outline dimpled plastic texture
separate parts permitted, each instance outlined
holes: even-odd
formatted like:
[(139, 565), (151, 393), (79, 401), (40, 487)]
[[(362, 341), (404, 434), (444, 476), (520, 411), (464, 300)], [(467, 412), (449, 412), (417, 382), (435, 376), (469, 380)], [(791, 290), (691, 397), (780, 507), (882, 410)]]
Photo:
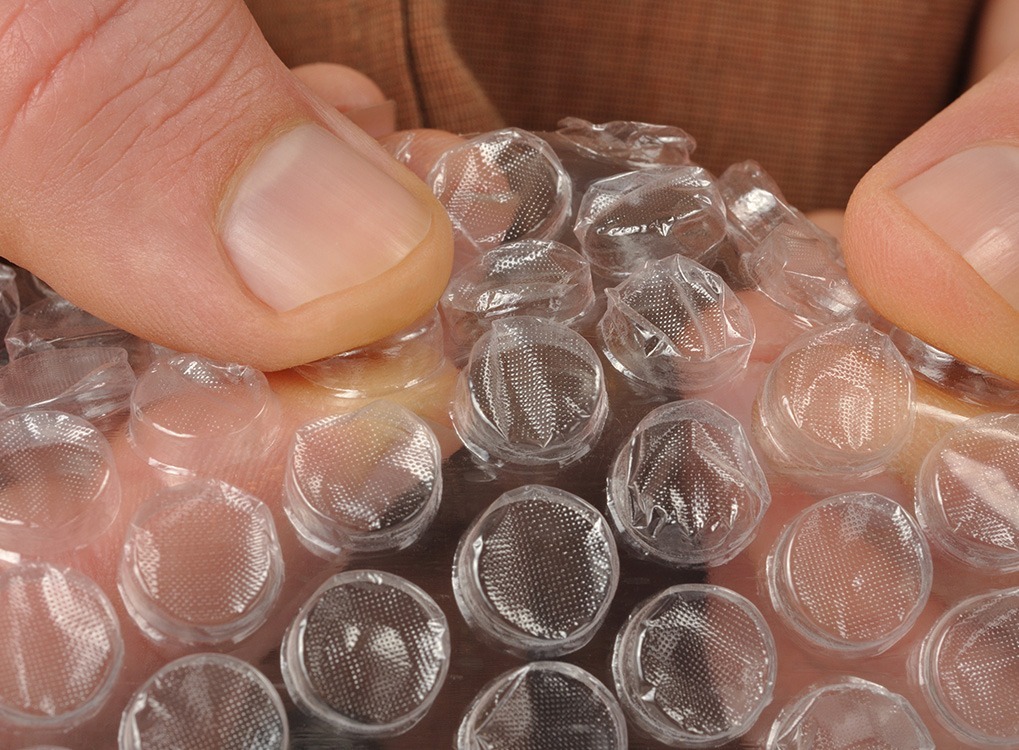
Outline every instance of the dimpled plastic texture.
[(278, 433), (278, 404), (263, 374), (249, 366), (216, 362), (194, 354), (184, 354), (158, 361), (140, 377), (132, 395), (128, 437), (136, 451), (153, 466), (172, 473), (191, 474), (215, 474), (222, 468), (256, 457), (275, 440)]
[(351, 414), (324, 416), (298, 427), (290, 447), (285, 478), (284, 508), (303, 540), (311, 550), (327, 558), (347, 553), (395, 551), (411, 544), (425, 531), (438, 509), (442, 484), (440, 447), (432, 431), (419, 417), (402, 406), (379, 400)]
[(441, 309), (449, 335), (459, 349), (465, 352), (489, 328), (493, 320), (515, 315), (525, 315), (547, 319), (569, 326), (584, 316), (593, 306), (595, 301), (589, 264), (584, 258), (567, 246), (553, 240), (520, 240), (499, 246), (479, 256), (460, 270), (451, 280), (441, 300)]
[(79, 417), (56, 411), (19, 412), (0, 420), (0, 548), (31, 557), (43, 556), (85, 546), (94, 540), (110, 526), (120, 507), (121, 488), (111, 448), (101, 432)]
[(342, 735), (353, 737), (392, 737), (407, 731), (425, 716), (445, 680), (451, 650), (446, 616), (427, 594), (409, 581), (379, 570), (346, 571), (331, 578), (307, 601), (284, 636), (281, 665), (288, 692), (300, 709), (328, 723)]
[(697, 392), (736, 377), (746, 366), (755, 338), (754, 324), (749, 312), (720, 276), (689, 259), (676, 255), (650, 264), (616, 287), (607, 289), (608, 307), (598, 326), (598, 335), (602, 348), (611, 364), (626, 376), (656, 389), (672, 392)]
[(485, 687), (473, 701), (459, 728), (456, 744), (457, 750), (539, 750), (544, 748), (559, 750), (624, 750), (627, 746), (627, 727), (620, 707), (608, 689), (587, 672), (570, 664), (558, 662), (534, 662), (499, 676)]
[(731, 165), (717, 181), (718, 189), (724, 200), (729, 221), (741, 233), (755, 245), (760, 244), (781, 224), (789, 222), (795, 223), (803, 217), (800, 212), (788, 205), (784, 196), (775, 182), (756, 161), (749, 160)]
[(742, 257), (745, 275), (765, 294), (776, 303), (806, 321), (823, 325), (851, 318), (865, 303), (849, 280), (836, 240), (805, 219), (794, 222), (786, 222), (779, 225), (754, 249)]
[(610, 518), (628, 546), (640, 555), (672, 566), (720, 565), (731, 559), (749, 544), (771, 500), (765, 477), (739, 421), (708, 401), (692, 400), (665, 404), (644, 417), (615, 458), (608, 481), (608, 509)]
[(916, 711), (905, 698), (871, 682), (857, 678), (845, 678), (812, 688), (785, 707), (772, 726), (766, 745), (767, 750), (935, 750), (934, 742)]
[(531, 133), (511, 128), (483, 134), (445, 152), (438, 160), (426, 179), (448, 212), (455, 227), (478, 249), (486, 250), (502, 243), (523, 238), (554, 239), (569, 217), (572, 190), (570, 181), (557, 157), (547, 143)]
[(815, 504), (798, 515), (780, 535), (767, 562), (769, 591), (774, 607), (790, 627), (816, 647), (846, 656), (866, 656), (883, 652), (904, 636), (914, 625), (929, 597), (933, 576), (930, 550), (913, 518), (899, 504), (878, 494), (857, 492), (835, 496)]
[(0, 575), (0, 691), (0, 723), (26, 728), (69, 730), (97, 713), (108, 697), (118, 677), (123, 659), (123, 644), (117, 617), (110, 603), (96, 584), (82, 574), (42, 564), (12, 566)]
[(918, 663), (920, 683), (932, 711), (942, 724), (967, 744), (978, 747), (1011, 748), (1019, 745), (1019, 713), (1016, 709), (1016, 697), (1019, 693), (1019, 588), (982, 593), (960, 603), (940, 617), (923, 642)]
[(294, 371), (316, 385), (327, 389), (340, 398), (368, 398), (384, 396), (422, 383), (435, 373), (444, 362), (443, 328), (437, 310), (432, 310), (406, 328), (376, 342), (320, 360), (295, 367)]
[(777, 671), (775, 642), (762, 615), (746, 598), (721, 587), (702, 584), (685, 584), (666, 589), (635, 609), (617, 638), (612, 663), (616, 691), (631, 720), (651, 736), (675, 747), (718, 747), (746, 733), (771, 699)]
[(793, 473), (821, 475), (865, 475), (875, 473), (887, 465), (903, 445), (913, 424), (913, 375), (889, 338), (866, 324), (849, 321), (808, 332), (791, 343), (771, 367), (755, 402), (753, 428), (759, 445), (777, 469)]
[(119, 750), (249, 750), (285, 750), (288, 746), (288, 724), (282, 701), (269, 680), (249, 664), (234, 657), (215, 654), (196, 654), (179, 659), (166, 665), (141, 686), (127, 705), (121, 720)]
[(1019, 571), (1019, 414), (998, 414), (973, 418), (953, 429), (931, 448), (921, 467), (916, 484), (916, 518), (932, 543), (955, 558), (976, 567), (1008, 572)]
[(474, 346), (468, 363), (458, 379), (451, 409), (453, 423), (462, 441), (477, 456), (487, 461), (524, 465), (569, 463), (586, 454), (597, 440), (607, 416), (608, 402), (602, 368), (596, 353), (583, 337), (565, 326), (526, 316), (521, 316), (493, 322), (492, 327)]
[(282, 555), (271, 514), (262, 502), (234, 487), (215, 480), (193, 480), (158, 492), (143, 503), (128, 528), (118, 579), (121, 594), (128, 611), (145, 634), (156, 642), (171, 640), (188, 644), (214, 644), (241, 641), (264, 623), (279, 594), (283, 576)]
[(574, 651), (588, 643), (606, 616), (618, 582), (619, 562), (611, 532), (599, 512), (575, 495), (550, 487), (530, 485), (505, 493), (474, 521), (460, 542), (454, 560), (454, 591), (463, 616), (482, 639), (495, 643), (511, 653), (530, 658), (548, 658)]
[(700, 166), (658, 167), (612, 176), (593, 183), (583, 197), (574, 229), (582, 251), (599, 274), (610, 279), (621, 279), (643, 267), (648, 262), (679, 254), (709, 265), (726, 233), (725, 207), (711, 175)]
[(76, 415), (101, 427), (108, 424), (112, 428), (115, 416), (127, 409), (136, 378), (129, 364), (126, 351), (116, 347), (84, 347), (80, 348), (46, 350), (24, 355), (0, 369), (0, 410), (53, 409)]

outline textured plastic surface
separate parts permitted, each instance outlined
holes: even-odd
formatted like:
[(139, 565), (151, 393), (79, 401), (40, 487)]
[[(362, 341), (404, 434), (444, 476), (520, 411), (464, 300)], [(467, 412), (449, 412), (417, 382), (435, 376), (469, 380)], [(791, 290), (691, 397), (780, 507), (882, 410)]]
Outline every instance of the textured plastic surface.
[(541, 747), (559, 750), (623, 750), (628, 747), (626, 723), (616, 699), (596, 678), (578, 667), (563, 662), (535, 662), (501, 675), (487, 685), (475, 699), (461, 723), (456, 740), (457, 750), (536, 750)]
[(830, 497), (806, 509), (787, 526), (777, 540), (767, 563), (768, 586), (773, 606), (787, 624), (816, 647), (847, 656), (870, 656), (888, 649), (910, 631), (926, 603), (932, 586), (933, 568), (929, 548), (916, 523), (901, 505), (878, 494), (857, 492)]
[(603, 622), (618, 584), (619, 562), (613, 537), (603, 516), (593, 507), (573, 494), (550, 487), (530, 485), (503, 494), (474, 521), (460, 542), (454, 560), (453, 589), (462, 614), (480, 638), (525, 658), (550, 658), (572, 652), (587, 644)]
[(918, 662), (920, 683), (930, 706), (939, 721), (962, 741), (977, 747), (1014, 748), (1019, 742), (1019, 714), (1016, 710), (1016, 697), (1019, 693), (1019, 588), (983, 593), (963, 601), (947, 612), (936, 622), (923, 642)]
[(491, 321), (514, 315), (525, 315), (542, 318), (570, 326), (583, 317), (595, 304), (589, 263), (572, 248), (552, 240), (520, 240), (496, 247), (475, 259), (460, 270), (450, 281), (441, 301), (441, 308), (449, 336), (464, 357), (476, 340), (491, 327)]
[(906, 699), (877, 684), (857, 678), (845, 678), (812, 688), (789, 704), (772, 726), (767, 743), (768, 750), (935, 750), (934, 742), (915, 709)]
[(515, 239), (554, 239), (570, 216), (572, 185), (559, 160), (547, 143), (531, 133), (511, 128), (480, 135), (448, 151), (438, 160), (428, 176), (428, 182), (448, 212), (455, 226), (477, 249), (484, 250)]
[(117, 582), (125, 605), (141, 631), (153, 641), (190, 644), (219, 644), (241, 641), (264, 623), (277, 599), (283, 580), (283, 560), (273, 520), (268, 508), (259, 500), (234, 487), (215, 480), (193, 480), (158, 492), (139, 508), (128, 529)]
[(112, 691), (122, 665), (124, 650), (118, 619), (109, 601), (96, 584), (80, 573), (43, 564), (27, 564), (12, 567), (0, 574), (0, 686), (0, 722), (24, 728), (70, 730), (100, 710)]
[(913, 423), (913, 374), (888, 337), (863, 323), (847, 322), (811, 331), (794, 341), (772, 365), (755, 403), (754, 431), (762, 449), (778, 469), (796, 473), (822, 475), (874, 474), (888, 464), (902, 447)]
[(650, 735), (674, 747), (719, 747), (747, 732), (771, 699), (777, 672), (776, 644), (761, 613), (743, 596), (715, 585), (687, 584), (668, 588), (634, 610), (617, 638), (612, 664), (616, 691), (630, 719)]
[(638, 425), (613, 462), (608, 481), (608, 514), (625, 543), (637, 554), (671, 566), (719, 565), (729, 561), (749, 544), (770, 502), (770, 492), (763, 472), (740, 422), (715, 405), (698, 399), (667, 404), (652, 411)]
[(940, 550), (971, 566), (1004, 572), (1019, 571), (1019, 414), (1000, 414), (974, 418), (953, 429), (931, 448), (920, 469), (916, 487), (916, 516), (925, 533)]
[(643, 267), (648, 262), (662, 259), (677, 253), (709, 265), (726, 233), (725, 206), (712, 178), (703, 168), (694, 166), (657, 167), (617, 175), (600, 180), (590, 186), (582, 199), (574, 229), (582, 251), (599, 274), (611, 279), (621, 279)]
[(413, 544), (425, 531), (438, 510), (442, 486), (440, 446), (431, 429), (411, 411), (386, 401), (376, 401), (353, 413), (322, 417), (299, 426), (293, 438), (288, 455), (285, 483), (284, 508), (304, 543), (314, 552), (329, 559), (347, 553), (392, 552)]
[(409, 730), (427, 713), (444, 682), (449, 667), (450, 641), (446, 616), (430, 596), (409, 581), (383, 571), (357, 570), (338, 574), (325, 583), (302, 608), (284, 637), (280, 663), (289, 695), (302, 710), (332, 726), (339, 734), (350, 737), (393, 737)]
[(650, 264), (634, 274), (617, 287), (606, 289), (607, 309), (598, 326), (599, 340), (609, 362), (627, 377), (668, 393), (698, 392), (736, 377), (746, 366), (755, 338), (754, 323), (747, 309), (717, 274), (682, 256), (675, 255)]
[(121, 486), (110, 445), (97, 429), (79, 417), (56, 411), (23, 411), (0, 420), (0, 549), (31, 557), (43, 557), (88, 545), (109, 527), (120, 508)]
[(757, 162), (749, 160), (731, 165), (719, 178), (717, 188), (723, 197), (729, 222), (755, 246), (767, 239), (768, 235), (782, 224), (789, 222), (796, 223), (802, 215), (788, 204), (779, 187)]
[(167, 664), (142, 685), (129, 702), (122, 716), (119, 737), (119, 750), (284, 750), (288, 747), (289, 731), (285, 709), (276, 690), (266, 677), (248, 663), (234, 657), (215, 654), (195, 654)]
[(451, 411), (453, 423), (462, 441), (476, 456), (493, 462), (524, 465), (569, 463), (586, 454), (599, 437), (607, 415), (608, 405), (602, 366), (595, 351), (585, 339), (567, 327), (532, 317), (520, 316), (494, 322), (491, 329), (475, 344), (468, 362), (458, 380)]

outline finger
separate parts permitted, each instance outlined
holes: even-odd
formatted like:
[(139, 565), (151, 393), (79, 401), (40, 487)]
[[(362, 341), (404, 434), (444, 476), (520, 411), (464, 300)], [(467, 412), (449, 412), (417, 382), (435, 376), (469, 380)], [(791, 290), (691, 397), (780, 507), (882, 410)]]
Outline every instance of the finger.
[(373, 137), (380, 138), (394, 132), (396, 128), (396, 106), (369, 77), (347, 66), (331, 63), (313, 63), (295, 67), (290, 71), (317, 96), (341, 112), (356, 125)]
[(1019, 57), (1014, 56), (890, 153), (863, 178), (853, 195), (846, 212), (843, 240), (845, 256), (852, 279), (873, 307), (893, 323), (959, 358), (1012, 380), (1019, 380), (1019, 202), (1019, 122), (1014, 115), (1019, 103)]
[(172, 348), (275, 370), (361, 345), (408, 325), (434, 304), (448, 277), (451, 252), (449, 222), (429, 191), (364, 133), (307, 92), (271, 52), (241, 1), (142, 0), (125, 5), (115, 0), (90, 0), (72, 5), (15, 4), (0, 15), (0, 201), (0, 239), (9, 258), (40, 275), (59, 292), (105, 320)]
[(980, 80), (1006, 60), (1008, 56), (1019, 48), (1019, 0), (989, 0), (982, 11), (972, 62), (970, 68), (969, 80), (971, 84)]

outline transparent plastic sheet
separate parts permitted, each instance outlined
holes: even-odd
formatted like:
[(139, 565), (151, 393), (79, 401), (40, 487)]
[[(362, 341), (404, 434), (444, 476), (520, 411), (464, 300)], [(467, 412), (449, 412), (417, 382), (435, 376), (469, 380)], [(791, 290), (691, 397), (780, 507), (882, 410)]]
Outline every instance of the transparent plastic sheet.
[[(474, 453), (462, 449), (444, 417), (453, 394), (453, 370), (442, 360), (441, 329), (416, 325), (354, 358), (333, 358), (311, 378), (281, 372), (264, 381), (242, 367), (161, 351), (162, 363), (182, 357), (137, 393), (131, 416), (112, 410), (103, 431), (112, 445), (124, 495), (116, 521), (93, 542), (74, 550), (42, 549), (42, 557), (88, 572), (112, 599), (126, 649), (117, 692), (103, 687), (72, 732), (20, 727), (0, 718), (0, 744), (18, 748), (44, 744), (81, 750), (110, 746), (129, 696), (169, 658), (169, 647), (156, 661), (139, 625), (123, 613), (114, 582), (128, 522), (146, 498), (205, 476), (228, 482), (270, 512), (286, 568), (279, 594), (253, 632), (208, 644), (176, 643), (181, 651), (223, 650), (242, 656), (267, 675), (290, 715), (290, 747), (438, 748), (456, 746), (458, 727), (481, 728), (479, 742), (503, 739), (513, 747), (665, 749), (658, 721), (625, 720), (613, 693), (612, 650), (630, 614), (674, 584), (707, 584), (723, 600), (694, 610), (676, 639), (647, 640), (652, 665), (678, 664), (655, 674), (664, 695), (644, 691), (628, 710), (660, 700), (672, 711), (693, 706), (705, 739), (681, 744), (758, 750), (823, 699), (800, 700), (819, 684), (868, 682), (867, 698), (853, 701), (855, 741), (868, 736), (864, 709), (877, 701), (882, 723), (878, 741), (909, 749), (905, 733), (911, 710), (939, 748), (1004, 747), (1016, 744), (1010, 710), (1018, 648), (1012, 613), (1019, 576), (1008, 572), (1012, 458), (1005, 426), (978, 430), (940, 454), (933, 446), (964, 418), (1010, 407), (1006, 387), (953, 360), (944, 360), (934, 378), (901, 367), (921, 360), (895, 354), (865, 308), (846, 315), (839, 270), (837, 250), (792, 207), (758, 166), (738, 165), (715, 185), (727, 204), (715, 271), (753, 314), (756, 336), (748, 358), (697, 396), (740, 424), (742, 439), (720, 419), (697, 417), (702, 425), (635, 438), (639, 425), (659, 407), (687, 404), (692, 385), (669, 389), (625, 377), (591, 346), (605, 305), (604, 278), (594, 278), (594, 308), (565, 326), (537, 340), (513, 333), (497, 348), (505, 366), (489, 369), (482, 402), (503, 404), (525, 419), (504, 421), (501, 434), (468, 399), (458, 402), (461, 433), (475, 438)], [(620, 478), (614, 464), (628, 451), (629, 483), (653, 495), (648, 529), (660, 528), (672, 507), (698, 552), (724, 548), (728, 562), (670, 563), (620, 545), (616, 591), (589, 641), (550, 667), (503, 653), (458, 614), (450, 571), (458, 540), (499, 496), (538, 482), (575, 495), (607, 518), (606, 489)], [(908, 516), (916, 503), (935, 568), (931, 595), (910, 629), (878, 655), (860, 658), (817, 648), (781, 618), (769, 599), (764, 562), (786, 524), (822, 499), (849, 490), (886, 495)], [(387, 421), (360, 409), (379, 393), (423, 415), (441, 450), (441, 493), (434, 516), (390, 548), (322, 553), (287, 515), (287, 450), (300, 425), (350, 417), (356, 437)], [(378, 627), (386, 608), (316, 608), (324, 580), (368, 554), (376, 576), (395, 575), (417, 589), (393, 586), (444, 621), (422, 637), (434, 646), (439, 630), (448, 634), (445, 680), (418, 680), (405, 657), (420, 630)], [(683, 166), (681, 138), (646, 124), (624, 123), (548, 139), (576, 186), (652, 164)], [(590, 570), (601, 528), (582, 544), (567, 544), (542, 517), (528, 517), (499, 552), (509, 553), (522, 538), (542, 565), (498, 565), (504, 601), (519, 604), (529, 576), (557, 578), (557, 611), (592, 611)], [(903, 559), (887, 553), (916, 530), (901, 522), (872, 555), (870, 525), (857, 518), (858, 546), (832, 533), (813, 546), (868, 552), (886, 595), (856, 596), (858, 616), (888, 614)], [(398, 471), (380, 459), (377, 483), (338, 496), (345, 511), (361, 493), (404, 510), (427, 495), (431, 441), (414, 427), (412, 444), (429, 448)], [(353, 482), (371, 462), (355, 451), (362, 441), (348, 435), (302, 476), (306, 499), (335, 472)], [(763, 641), (750, 610), (727, 608), (739, 596), (752, 603), (774, 637), (777, 672), (738, 669)], [(228, 584), (240, 558), (216, 558), (215, 545), (197, 543), (194, 557), (212, 587)], [(948, 528), (981, 553), (960, 555), (936, 540), (930, 502), (945, 507)], [(352, 653), (371, 689), (346, 688), (336, 648)], [(919, 466), (927, 455), (939, 494), (912, 493)], [(200, 538), (227, 529), (230, 543), (250, 551), (237, 527), (199, 520)], [(306, 643), (323, 656), (310, 670), (298, 636), (310, 622), (325, 634)], [(781, 269), (777, 275), (751, 277), (749, 260), (764, 243), (772, 248), (759, 269)], [(253, 716), (261, 704), (222, 690), (236, 713)], [(740, 718), (757, 709), (747, 685), (758, 684), (761, 713), (742, 737)], [(565, 218), (555, 238), (577, 251), (580, 243)], [(64, 621), (38, 636), (58, 643), (72, 631)], [(699, 468), (670, 475), (672, 450)], [(72, 315), (51, 341), (78, 340)], [(815, 338), (807, 351), (792, 333), (806, 324)], [(263, 736), (279, 738), (278, 719), (266, 712)], [(829, 312), (853, 334), (829, 336)], [(152, 428), (163, 460), (137, 436)], [(813, 566), (852, 579), (844, 567), (822, 560)], [(515, 332), (520, 319), (509, 315), (493, 327)], [(42, 665), (57, 652), (43, 649), (28, 663)], [(506, 673), (512, 689), (505, 693), (494, 680)], [(351, 705), (372, 721), (350, 720)], [(554, 629), (563, 624), (534, 607)], [(370, 489), (413, 486), (411, 493)], [(188, 419), (173, 421), (177, 404)], [(789, 237), (803, 247), (789, 254)]]

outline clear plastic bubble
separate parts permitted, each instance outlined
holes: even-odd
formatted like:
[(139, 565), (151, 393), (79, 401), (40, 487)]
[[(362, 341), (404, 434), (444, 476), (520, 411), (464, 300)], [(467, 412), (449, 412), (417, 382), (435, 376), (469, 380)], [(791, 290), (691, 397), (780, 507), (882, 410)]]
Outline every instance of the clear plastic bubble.
[(485, 250), (508, 241), (526, 238), (551, 239), (557, 236), (569, 217), (571, 201), (571, 183), (560, 162), (548, 144), (533, 134), (510, 128), (480, 135), (444, 153), (428, 175), (427, 181), (448, 212), (455, 227), (479, 249)]
[(718, 189), (723, 197), (730, 222), (755, 245), (764, 241), (772, 231), (782, 224), (788, 222), (797, 223), (803, 215), (788, 204), (777, 184), (756, 161), (748, 160), (731, 165), (718, 180)]
[(295, 367), (294, 371), (316, 385), (326, 388), (339, 398), (369, 398), (380, 397), (420, 384), (436, 373), (444, 361), (443, 327), (437, 311), (433, 310), (407, 328), (373, 343), (317, 361)]
[(867, 476), (884, 468), (902, 447), (912, 427), (914, 381), (910, 369), (888, 337), (863, 323), (847, 322), (809, 332), (793, 342), (771, 366), (754, 406), (754, 431), (758, 444), (778, 469), (801, 474)]
[(526, 315), (545, 319), (569, 326), (581, 319), (594, 305), (595, 301), (589, 264), (584, 258), (567, 246), (551, 240), (520, 240), (499, 246), (485, 253), (463, 268), (452, 278), (441, 301), (441, 309), (450, 336), (459, 349), (467, 351), (482, 334), (489, 329), (492, 321), (515, 315)]
[(772, 725), (766, 745), (767, 750), (935, 750), (934, 742), (913, 706), (904, 698), (877, 684), (859, 678), (849, 677), (811, 688), (788, 704)]
[(132, 395), (128, 437), (136, 451), (153, 466), (172, 473), (214, 475), (225, 468), (256, 457), (269, 447), (278, 436), (279, 426), (278, 403), (263, 374), (250, 366), (215, 362), (195, 354), (183, 354), (157, 362), (140, 377)]
[(933, 446), (921, 466), (916, 485), (916, 513), (918, 521), (932, 543), (956, 559), (975, 567), (1003, 572), (1019, 571), (1019, 414), (997, 414), (973, 418), (954, 428)]
[(110, 603), (96, 584), (82, 574), (44, 564), (30, 564), (11, 567), (0, 575), (0, 688), (0, 721), (8, 725), (30, 729), (69, 730), (95, 715), (110, 695), (121, 669), (124, 651), (118, 619)]
[(677, 255), (650, 264), (616, 287), (607, 289), (608, 307), (598, 326), (598, 337), (607, 358), (614, 367), (628, 377), (657, 389), (672, 393), (701, 391), (733, 378), (745, 369), (755, 338), (754, 324), (748, 310), (718, 275), (689, 259)]
[(167, 664), (141, 686), (127, 705), (120, 724), (119, 750), (284, 750), (288, 747), (289, 731), (285, 709), (272, 683), (251, 665), (234, 657), (216, 654), (198, 654), (187, 656)]
[(488, 750), (493, 747), (508, 750), (529, 750), (539, 748), (562, 750), (622, 750), (627, 747), (627, 729), (624, 716), (615, 698), (605, 686), (586, 671), (570, 664), (559, 662), (534, 662), (499, 676), (485, 687), (474, 700), (461, 723), (456, 740), (457, 750)]
[(711, 264), (718, 245), (726, 235), (725, 207), (711, 175), (700, 166), (658, 167), (612, 176), (593, 183), (584, 195), (574, 227), (582, 251), (600, 275), (619, 280), (640, 269), (649, 262), (680, 254), (707, 265)]
[(0, 419), (0, 538), (0, 548), (30, 557), (42, 557), (88, 545), (109, 527), (120, 508), (121, 488), (111, 448), (101, 433), (92, 425), (78, 417), (55, 411), (32, 411), (19, 413)]
[(915, 623), (927, 601), (934, 576), (930, 553), (921, 531), (905, 509), (893, 501), (875, 493), (854, 492), (828, 498), (803, 511), (782, 531), (767, 561), (768, 588), (775, 610), (798, 635), (818, 648), (844, 656), (869, 656), (883, 652), (906, 635)]
[(459, 437), (473, 453), (484, 460), (522, 465), (566, 464), (586, 454), (599, 437), (608, 412), (608, 402), (602, 368), (596, 352), (584, 338), (565, 326), (531, 317), (521, 316), (493, 322), (491, 330), (475, 344), (467, 365), (459, 377), (451, 408), (451, 416)]
[(155, 641), (189, 644), (217, 644), (237, 642), (250, 635), (264, 623), (276, 602), (283, 580), (283, 559), (271, 513), (261, 501), (220, 481), (198, 479), (159, 491), (142, 504), (128, 528), (118, 579), (121, 596), (129, 613), (147, 637)]
[(556, 134), (571, 143), (577, 149), (597, 158), (603, 159), (623, 168), (627, 171), (651, 165), (690, 165), (690, 158), (697, 145), (692, 136), (678, 127), (631, 121), (614, 121), (598, 124), (574, 117), (566, 117), (559, 121)]
[(1016, 709), (1016, 697), (1019, 693), (1019, 588), (982, 593), (958, 604), (939, 618), (923, 642), (918, 661), (920, 684), (930, 707), (939, 722), (966, 744), (982, 748), (1012, 748), (1019, 745), (1019, 713)]
[(730, 560), (750, 543), (771, 499), (765, 477), (739, 421), (707, 401), (693, 400), (670, 403), (656, 409), (641, 421), (617, 455), (608, 478), (608, 514), (625, 542), (638, 554), (671, 566), (720, 565)]
[(429, 526), (438, 509), (442, 485), (440, 446), (434, 434), (424, 422), (406, 408), (384, 401), (376, 401), (351, 414), (325, 416), (298, 427), (289, 450), (285, 480), (284, 509), (303, 541), (315, 553), (330, 558), (346, 553), (392, 552), (412, 545)]
[(755, 722), (772, 697), (777, 667), (775, 642), (763, 617), (749, 600), (725, 588), (702, 584), (686, 584), (669, 588), (639, 606), (630, 616), (616, 640), (612, 666), (617, 695), (631, 720), (652, 737), (671, 746), (718, 747), (745, 734)]
[(440, 608), (424, 591), (402, 578), (381, 571), (363, 570), (340, 573), (323, 584), (301, 609), (284, 637), (280, 663), (288, 692), (301, 710), (327, 723), (344, 737), (392, 737), (406, 732), (423, 718), (433, 703), (445, 679), (448, 668), (450, 643), (447, 621)]
[(572, 652), (587, 644), (605, 619), (619, 579), (619, 560), (610, 530), (597, 510), (575, 495), (550, 487), (530, 485), (505, 493), (474, 521), (462, 538), (454, 558), (453, 589), (462, 614), (480, 638), (511, 653), (530, 658), (548, 658)]

